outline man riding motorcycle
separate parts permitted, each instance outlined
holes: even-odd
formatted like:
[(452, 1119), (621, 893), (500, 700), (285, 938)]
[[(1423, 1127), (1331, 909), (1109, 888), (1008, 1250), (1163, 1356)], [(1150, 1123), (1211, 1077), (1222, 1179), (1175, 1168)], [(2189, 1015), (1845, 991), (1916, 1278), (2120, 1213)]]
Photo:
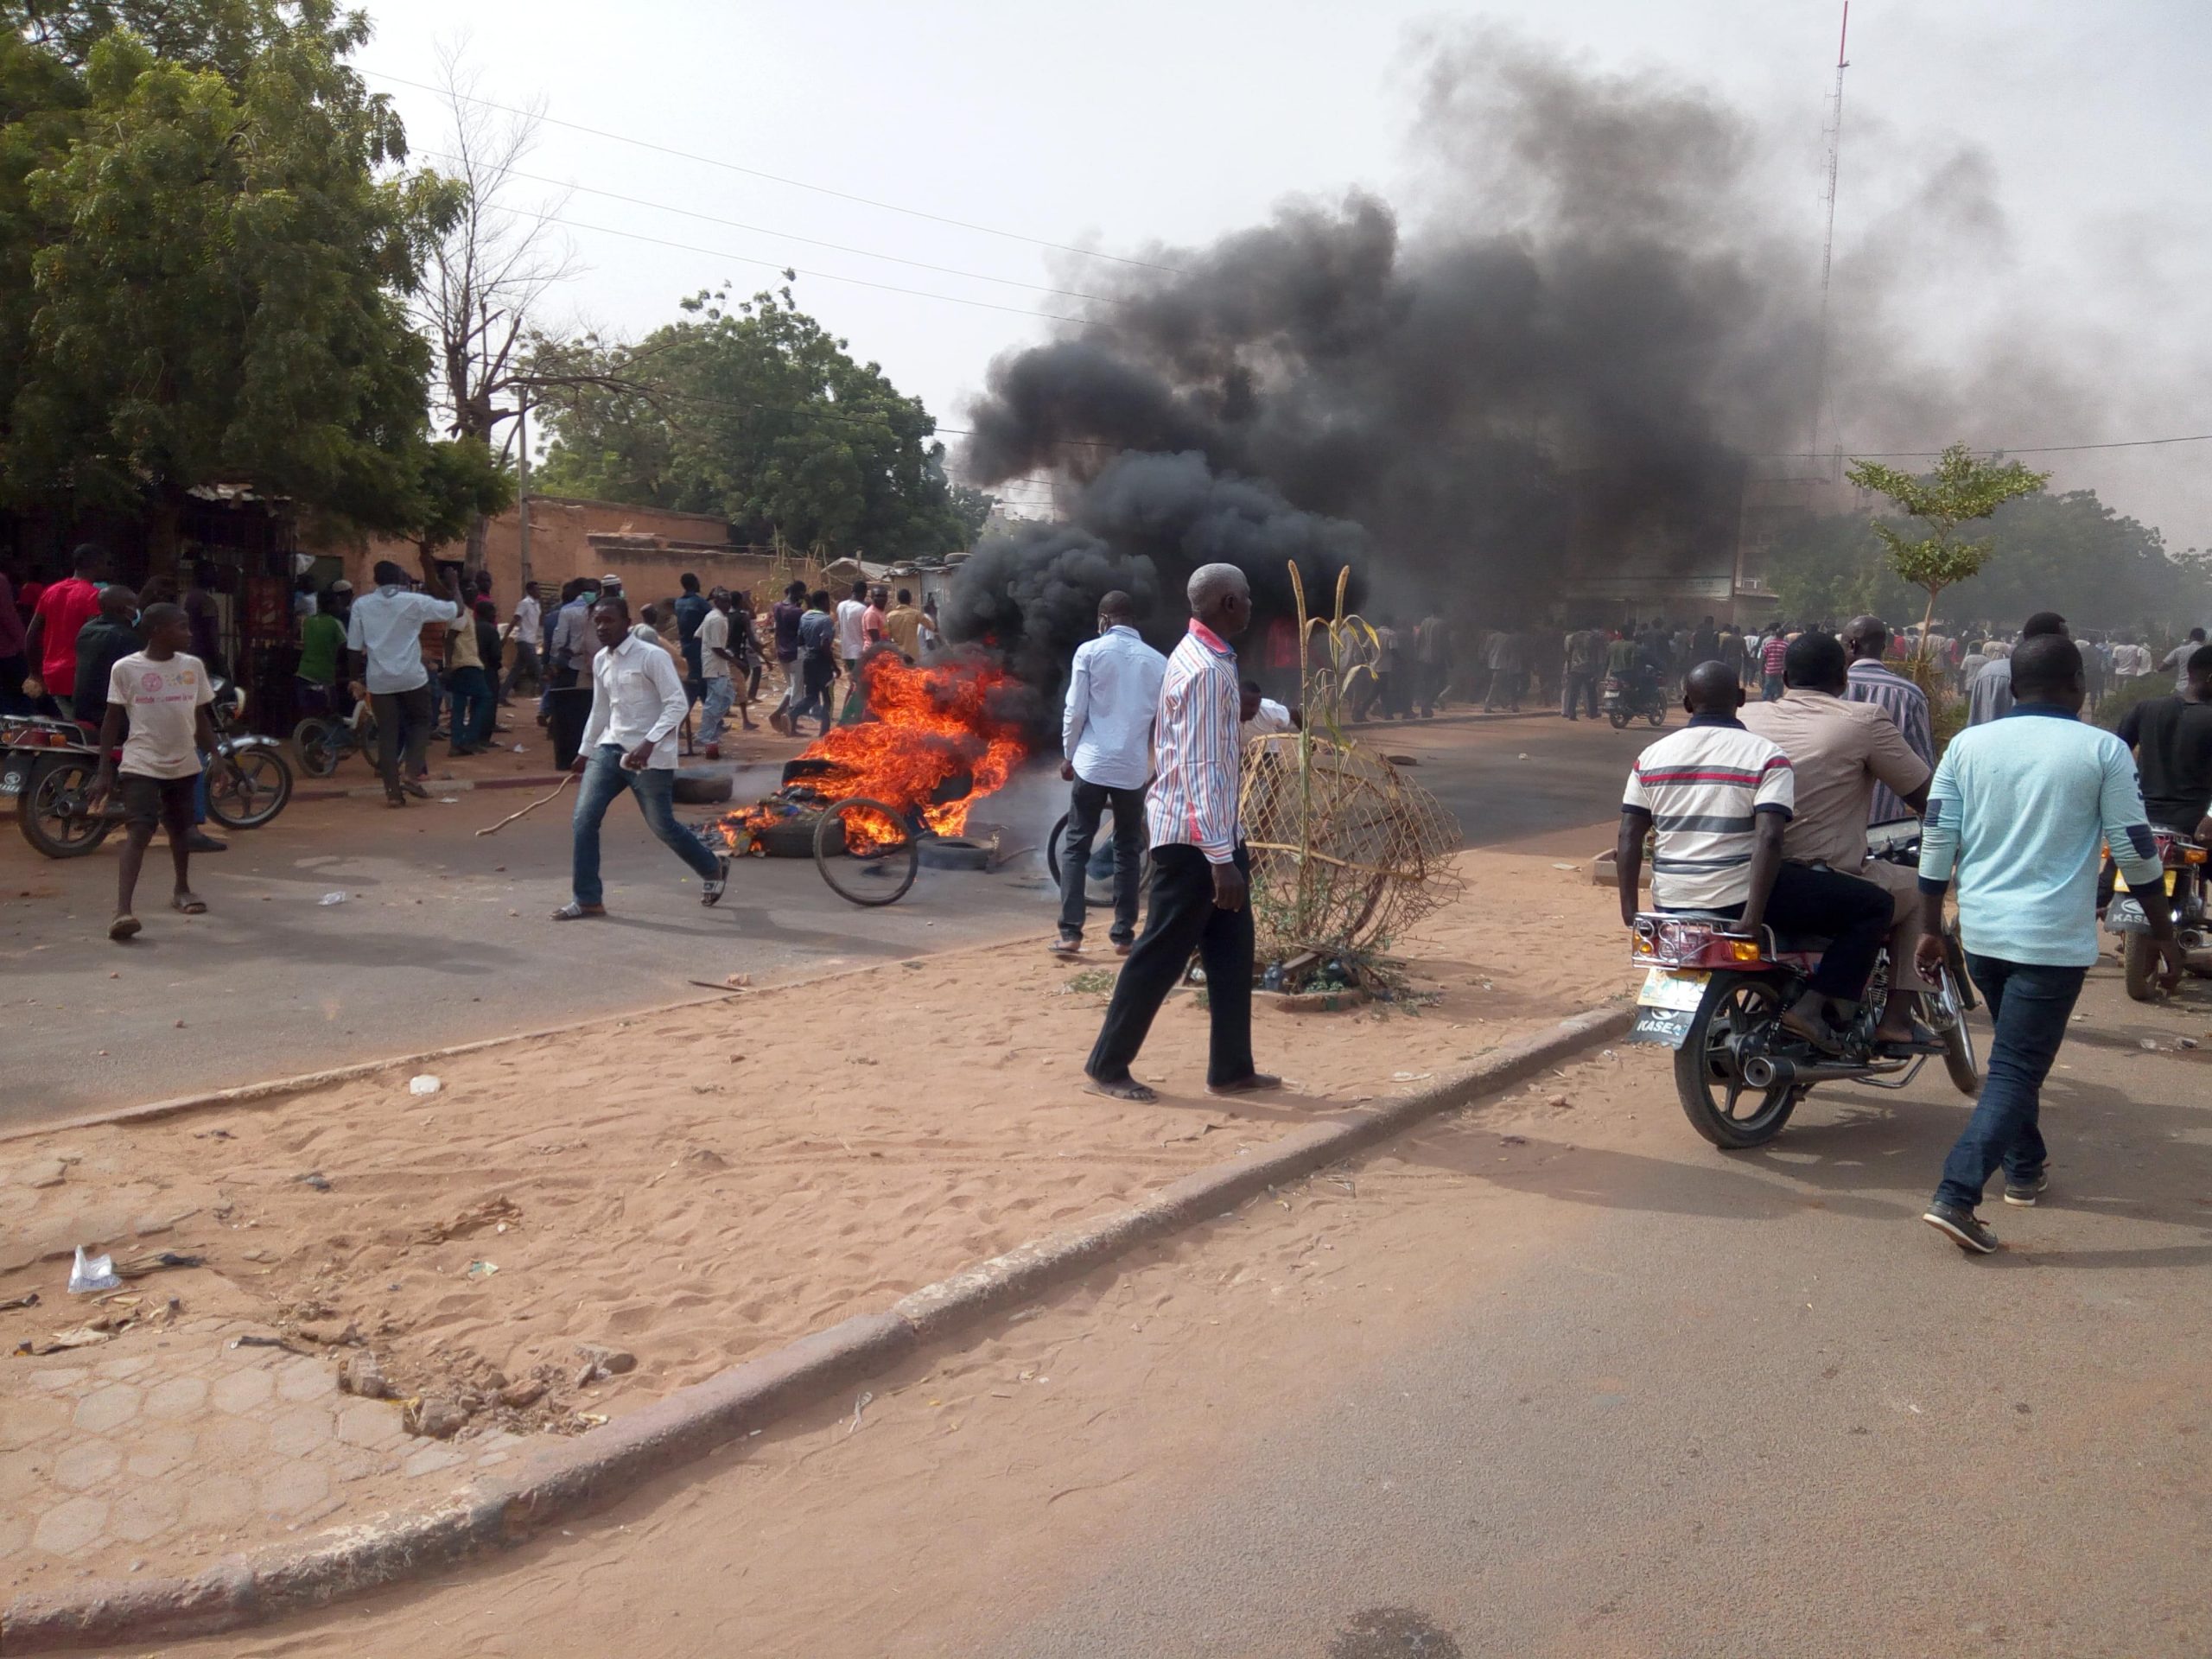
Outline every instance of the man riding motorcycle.
[[(1911, 961), (1920, 907), (1916, 871), (1869, 856), (1866, 827), (1869, 806), (1877, 783), (1890, 788), (1916, 817), (1923, 810), (1932, 770), (1911, 749), (1898, 728), (1876, 704), (1851, 702), (1848, 661), (1842, 644), (1831, 634), (1808, 631), (1789, 643), (1783, 656), (1784, 695), (1780, 700), (1748, 705), (1740, 715), (1745, 728), (1778, 745), (1789, 758), (1795, 779), (1795, 811), (1783, 833), (1783, 855), (1791, 861), (1867, 880), (1886, 890), (1893, 905), (1889, 956), (1897, 978)], [(1887, 1053), (1939, 1052), (1941, 1043), (1912, 1027), (1913, 996), (1889, 995), (1873, 1037)]]
[(1683, 683), (1689, 727), (1649, 747), (1636, 762), (1624, 792), (1616, 853), (1618, 891), (1624, 925), (1635, 925), (1646, 834), (1656, 830), (1651, 893), (1655, 909), (1713, 913), (1738, 922), (1736, 934), (1758, 939), (1764, 924), (1789, 932), (1818, 935), (1830, 941), (1803, 991), (1778, 1017), (1789, 1033), (1830, 1054), (1841, 1049), (1827, 1010), (1834, 1003), (1848, 1014), (1862, 997), (1894, 915), (1888, 892), (1855, 876), (1785, 861), (1783, 842), (1797, 797), (1792, 760), (1778, 745), (1748, 730), (1738, 716), (1745, 697), (1734, 670), (1715, 661), (1693, 667)]

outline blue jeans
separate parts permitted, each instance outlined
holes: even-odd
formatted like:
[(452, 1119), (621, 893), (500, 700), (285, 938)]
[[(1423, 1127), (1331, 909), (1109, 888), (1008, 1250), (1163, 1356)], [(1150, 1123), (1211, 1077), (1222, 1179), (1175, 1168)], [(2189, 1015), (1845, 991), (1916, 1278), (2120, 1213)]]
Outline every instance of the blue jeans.
[(702, 747), (717, 742), (734, 700), (735, 683), (728, 673), (703, 680), (702, 711), (696, 740)]
[(492, 684), (486, 670), (480, 667), (460, 666), (448, 671), (445, 685), (451, 700), (450, 741), (454, 748), (485, 746), (490, 740), (497, 711)]
[(650, 767), (632, 772), (621, 766), (624, 751), (617, 745), (603, 744), (590, 756), (572, 819), (574, 898), (581, 905), (597, 906), (604, 901), (600, 870), (600, 828), (609, 806), (625, 790), (634, 794), (648, 828), (702, 880), (714, 880), (720, 873), (719, 861), (694, 831), (676, 821), (672, 809), (673, 770)]
[(2047, 1151), (2038, 1127), (2039, 1090), (2055, 1060), (2088, 971), (2087, 968), (2023, 964), (1972, 954), (1966, 959), (1969, 974), (1988, 1005), (1995, 1028), (1980, 1099), (1967, 1127), (1946, 1160), (1936, 1199), (1971, 1208), (1980, 1204), (1988, 1178), (2000, 1165), (2014, 1178), (2031, 1179), (2044, 1168)]
[(1784, 677), (1779, 674), (1767, 674), (1763, 677), (1763, 700), (1769, 702), (1781, 701), (1784, 690)]

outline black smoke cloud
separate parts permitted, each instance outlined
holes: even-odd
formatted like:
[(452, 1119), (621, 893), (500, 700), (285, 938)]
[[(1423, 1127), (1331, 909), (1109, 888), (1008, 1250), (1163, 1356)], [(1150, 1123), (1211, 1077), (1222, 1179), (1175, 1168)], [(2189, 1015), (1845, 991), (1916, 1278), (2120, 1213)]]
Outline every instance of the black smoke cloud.
[(1163, 644), (1182, 627), (1183, 586), (1190, 572), (1211, 562), (1236, 563), (1252, 578), (1256, 607), (1266, 612), (1287, 612), (1294, 604), (1287, 567), (1295, 563), (1311, 596), (1326, 592), (1338, 571), (1361, 559), (1364, 537), (1357, 525), (1294, 508), (1268, 482), (1221, 474), (1198, 452), (1124, 454), (1104, 463), (1083, 490), (1072, 523), (1027, 525), (1013, 534), (988, 537), (959, 571), (944, 620), (950, 637), (997, 645), (1021, 678), (1039, 687), (1056, 687), (1076, 645), (1094, 633), (1099, 597), (1116, 588), (1130, 594), (1149, 634)]
[[(1730, 525), (1745, 449), (1803, 448), (1808, 440), (1818, 328), (1802, 235), (1770, 235), (1758, 207), (1750, 125), (1701, 93), (1656, 78), (1587, 75), (1511, 37), (1484, 33), (1430, 46), (1417, 121), (1427, 200), (1418, 231), (1373, 193), (1285, 205), (1271, 221), (1198, 249), (1152, 251), (1174, 273), (1128, 270), (1090, 324), (995, 361), (972, 421), (966, 471), (983, 484), (1050, 468), (1081, 490), (1072, 524), (984, 544), (957, 586), (954, 629), (989, 630), (1041, 661), (1086, 634), (1098, 582), (1146, 582), (1172, 607), (1193, 563), (1224, 556), (1245, 564), (1266, 604), (1286, 605), (1281, 558), (1356, 563), (1374, 612), (1441, 605), (1462, 615), (1531, 621), (1551, 606), (1571, 563), (1625, 550), (1661, 563)], [(1247, 533), (1226, 538), (1195, 501), (1217, 501)]]

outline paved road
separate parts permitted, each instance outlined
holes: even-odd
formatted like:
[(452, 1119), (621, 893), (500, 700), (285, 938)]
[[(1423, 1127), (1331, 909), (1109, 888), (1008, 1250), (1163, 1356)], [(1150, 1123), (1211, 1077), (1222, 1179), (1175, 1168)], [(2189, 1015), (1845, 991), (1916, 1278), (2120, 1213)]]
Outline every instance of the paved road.
[[(807, 861), (747, 862), (717, 911), (702, 911), (686, 874), (620, 803), (607, 823), (603, 852), (613, 919), (555, 931), (543, 917), (567, 896), (569, 796), (488, 839), (474, 834), (531, 798), (504, 789), (391, 813), (373, 799), (301, 802), (267, 830), (233, 836), (232, 852), (196, 861), (194, 878), (212, 911), (188, 923), (162, 908), (168, 871), (156, 847), (138, 893), (147, 931), (127, 948), (103, 937), (112, 905), (115, 842), (79, 861), (49, 862), (0, 827), (0, 963), (16, 1012), (0, 1081), (0, 1131), (118, 1106), (613, 1014), (706, 994), (690, 982), (744, 971), (759, 980), (1049, 928), (1051, 899), (1033, 858), (995, 876), (929, 871), (898, 906), (861, 911), (833, 895)], [(1422, 758), (1421, 776), (1459, 811), (1473, 845), (1588, 823), (1606, 810), (1634, 739), (1535, 719), (1389, 729), (1388, 748)], [(1038, 842), (1065, 805), (1064, 786), (1040, 764), (976, 814), (1014, 828), (1015, 842)], [(737, 798), (752, 798), (773, 786), (772, 768), (741, 774)]]
[(1768, 1151), (1722, 1156), (1682, 1123), (1660, 1056), (1640, 1049), (1584, 1065), (1175, 1242), (872, 1386), (863, 1420), (849, 1401), (450, 1584), (387, 1596), (223, 1652), (275, 1656), (766, 1652), (1104, 1659), (1135, 1654), (1445, 1659), (1478, 1656), (1951, 1656), (2194, 1659), (2212, 1649), (2204, 1567), (2212, 1547), (2212, 1097), (2204, 1051), (2176, 1052), (2177, 1035), (2212, 1036), (2212, 997), (2150, 1012), (2124, 1002), (2107, 969), (2095, 981), (2048, 1099), (2055, 1189), (2033, 1212), (1992, 1205), (2005, 1251), (1969, 1260), (1916, 1221), (1966, 1103), (1936, 1077), (1899, 1096), (1824, 1090)]

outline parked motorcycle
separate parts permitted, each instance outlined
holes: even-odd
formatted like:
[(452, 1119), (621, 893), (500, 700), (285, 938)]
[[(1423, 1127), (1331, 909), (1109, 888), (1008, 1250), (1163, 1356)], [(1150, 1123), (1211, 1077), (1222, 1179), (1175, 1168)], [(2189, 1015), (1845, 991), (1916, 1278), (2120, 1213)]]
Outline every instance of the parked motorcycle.
[[(2153, 836), (2161, 863), (2177, 937), (2184, 951), (2192, 957), (2212, 950), (2212, 927), (2208, 927), (2206, 880), (2209, 849), (2180, 832), (2154, 828)], [(2105, 912), (2105, 925), (2120, 937), (2120, 954), (2126, 994), (2136, 1001), (2151, 1001), (2158, 996), (2158, 958), (2152, 945), (2148, 921), (2139, 901), (2128, 893), (2125, 876), (2114, 876), (2114, 893)], [(2202, 970), (2208, 963), (2192, 960), (2190, 968)]]
[[(1646, 970), (1630, 1039), (1673, 1047), (1677, 1096), (1694, 1129), (1718, 1147), (1736, 1150), (1764, 1144), (1779, 1134), (1799, 1103), (1819, 1083), (1847, 1081), (1898, 1090), (1913, 1082), (1929, 1056), (1895, 1058), (1877, 1053), (1873, 1033), (1882, 1017), (1894, 969), (1885, 949), (1838, 1056), (1821, 1052), (1783, 1027), (1779, 1015), (1802, 994), (1827, 941), (1764, 929), (1753, 938), (1733, 919), (1707, 912), (1639, 912), (1632, 929), (1631, 962)], [(1978, 1060), (1965, 1015), (1972, 1000), (1956, 936), (1946, 933), (1944, 965), (1934, 990), (1921, 989), (1923, 1021), (1942, 1042), (1945, 1071), (1960, 1092), (1973, 1098), (1981, 1084)], [(1904, 863), (1916, 862), (1918, 836), (1893, 837), (1879, 855)]]
[(311, 715), (301, 720), (293, 731), (293, 742), (302, 768), (311, 776), (321, 779), (333, 776), (346, 755), (356, 752), (372, 757), (377, 743), (377, 726), (368, 698), (357, 699), (352, 715), (340, 718), (334, 714)]
[[(16, 798), (18, 828), (27, 842), (44, 856), (59, 859), (83, 856), (96, 849), (122, 819), (121, 802), (112, 798), (95, 812), (86, 801), (101, 760), (95, 728), (71, 721), (29, 715), (0, 722), (0, 795)], [(276, 740), (238, 729), (246, 702), (244, 690), (218, 679), (210, 715), (219, 740), (207, 766), (208, 817), (230, 830), (256, 829), (273, 820), (289, 802), (294, 778)]]
[(1645, 718), (1655, 729), (1665, 726), (1670, 710), (1666, 694), (1656, 683), (1638, 683), (1608, 676), (1604, 683), (1601, 695), (1601, 708), (1615, 730), (1624, 729), (1635, 718)]

